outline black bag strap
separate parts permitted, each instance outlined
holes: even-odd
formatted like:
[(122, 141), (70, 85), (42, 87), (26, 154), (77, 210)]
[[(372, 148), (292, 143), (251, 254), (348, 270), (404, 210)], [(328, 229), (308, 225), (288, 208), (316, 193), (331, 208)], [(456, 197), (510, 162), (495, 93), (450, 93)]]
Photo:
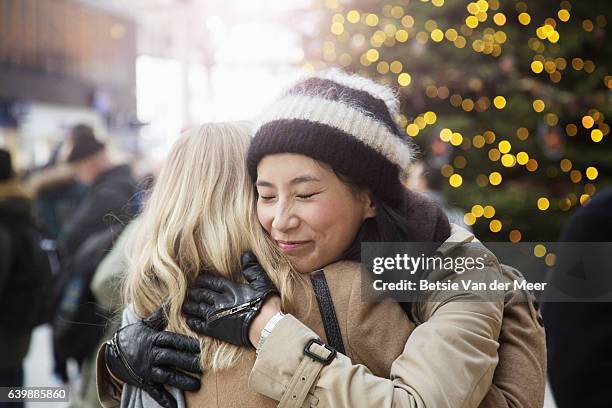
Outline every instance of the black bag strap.
[(311, 279), (324, 327), (327, 339), (329, 345), (342, 354), (346, 354), (342, 338), (340, 327), (337, 318), (333, 302), (323, 270), (319, 270), (311, 273)]

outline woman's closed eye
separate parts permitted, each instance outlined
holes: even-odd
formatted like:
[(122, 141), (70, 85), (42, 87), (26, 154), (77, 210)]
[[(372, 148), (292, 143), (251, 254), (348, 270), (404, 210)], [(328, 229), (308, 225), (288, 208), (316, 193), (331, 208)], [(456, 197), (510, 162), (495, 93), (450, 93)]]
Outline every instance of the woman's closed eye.
[(313, 197), (319, 194), (321, 192), (313, 192), (315, 193), (301, 194), (295, 196), (301, 199), (308, 199)]
[(270, 201), (276, 198), (276, 196), (272, 195), (265, 195), (259, 194), (258, 197), (260, 200), (265, 201)]

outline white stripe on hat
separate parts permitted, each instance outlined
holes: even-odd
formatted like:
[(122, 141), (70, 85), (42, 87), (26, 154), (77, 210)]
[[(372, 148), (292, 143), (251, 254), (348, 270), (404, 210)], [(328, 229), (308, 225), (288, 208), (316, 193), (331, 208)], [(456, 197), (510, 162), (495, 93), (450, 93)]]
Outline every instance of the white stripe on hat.
[(259, 120), (255, 130), (255, 134), (263, 124), (278, 120), (308, 120), (336, 128), (350, 135), (381, 154), (399, 167), (401, 171), (406, 171), (414, 156), (413, 150), (406, 140), (401, 140), (400, 136), (390, 131), (386, 125), (361, 110), (342, 102), (303, 95), (289, 95), (280, 99), (269, 108)]

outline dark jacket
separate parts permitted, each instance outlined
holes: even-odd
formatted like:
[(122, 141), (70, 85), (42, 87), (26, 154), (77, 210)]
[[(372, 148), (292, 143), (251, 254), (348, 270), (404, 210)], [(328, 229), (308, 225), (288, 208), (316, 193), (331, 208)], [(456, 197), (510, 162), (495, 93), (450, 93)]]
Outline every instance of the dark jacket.
[[(587, 303), (554, 303), (544, 303), (543, 314), (547, 335), (548, 359), (548, 376), (556, 403), (559, 408), (583, 406), (596, 408), (610, 406), (609, 381), (612, 368), (612, 303), (597, 302)], [(612, 189), (601, 190), (585, 207), (576, 211), (563, 231), (560, 242), (612, 242)], [(611, 273), (608, 269), (601, 273)], [(551, 279), (554, 285), (554, 274)]]
[(109, 227), (119, 222), (123, 223), (129, 219), (130, 213), (129, 203), (136, 192), (136, 183), (132, 176), (128, 165), (121, 165), (112, 168), (99, 176), (92, 185), (71, 219), (65, 223), (58, 237), (58, 250), (62, 257), (70, 257), (74, 255), (79, 247), (88, 237)]
[(20, 260), (33, 258), (27, 246), (21, 243), (21, 237), (27, 235), (26, 229), (31, 226), (30, 211), (31, 202), (22, 189), (13, 181), (0, 183), (0, 371), (16, 368), (20, 367), (28, 349), (30, 338), (31, 328), (19, 328), (17, 319), (21, 319), (20, 310), (15, 310), (10, 294), (15, 294), (20, 284)]

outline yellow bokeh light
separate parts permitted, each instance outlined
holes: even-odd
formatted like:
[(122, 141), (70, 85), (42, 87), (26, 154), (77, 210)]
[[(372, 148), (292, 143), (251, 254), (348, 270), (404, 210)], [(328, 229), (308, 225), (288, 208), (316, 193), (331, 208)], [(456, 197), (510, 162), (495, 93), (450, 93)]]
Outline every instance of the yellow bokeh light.
[(431, 33), (431, 37), (434, 42), (441, 42), (444, 38), (444, 33), (439, 29), (434, 29)]
[(590, 180), (595, 180), (598, 176), (598, 171), (595, 167), (589, 166), (585, 171), (586, 177)]
[(376, 62), (379, 58), (380, 55), (379, 54), (378, 50), (374, 49), (369, 49), (366, 53), (366, 59), (371, 62)]
[(397, 80), (400, 86), (406, 86), (410, 85), (411, 81), (411, 76), (407, 73), (401, 73), (400, 75), (399, 73)]
[(344, 31), (344, 27), (342, 23), (336, 22), (331, 25), (331, 30), (332, 34), (337, 35), (341, 35)]
[(464, 216), (464, 222), (465, 224), (470, 226), (475, 224), (476, 220), (476, 217), (471, 213), (466, 213)]
[(424, 119), (420, 114), (414, 121), (414, 122), (418, 127), (419, 129), (423, 129), (426, 125), (426, 123)]
[(589, 115), (585, 115), (582, 119), (581, 121), (584, 128), (589, 129), (594, 125), (594, 121), (593, 117)]
[(562, 9), (558, 11), (557, 15), (560, 21), (565, 22), (569, 21), (570, 15), (569, 11), (565, 9)]
[(414, 124), (409, 124), (406, 129), (407, 134), (412, 137), (414, 137), (419, 134), (419, 129), (417, 125), (413, 123)]
[(523, 25), (527, 25), (531, 22), (531, 18), (529, 14), (525, 12), (521, 13), (520, 13), (518, 17), (519, 22)]
[(533, 107), (534, 111), (538, 112), (542, 112), (545, 108), (545, 104), (541, 99), (537, 99), (533, 101)]
[(489, 226), (490, 230), (495, 233), (499, 232), (502, 228), (502, 224), (500, 220), (495, 219), (490, 221)]
[(550, 205), (550, 203), (548, 199), (544, 197), (540, 197), (537, 201), (537, 206), (539, 210), (544, 211), (548, 209)]
[(447, 30), (446, 29), (445, 36), (449, 41), (454, 41), (458, 38), (458, 34), (456, 30), (452, 28), (451, 28)]
[(492, 218), (495, 214), (495, 209), (493, 206), (489, 205), (486, 205), (483, 210), (483, 214), (485, 218)]
[(471, 209), (471, 213), (475, 215), (474, 216), (478, 218), (484, 215), (484, 208), (479, 204), (475, 204)]
[(516, 163), (516, 159), (514, 155), (510, 154), (504, 154), (501, 158), (501, 162), (504, 167), (513, 167)]
[(453, 42), (456, 47), (461, 49), (465, 47), (467, 43), (466, 39), (462, 36), (458, 36), (458, 38)]
[(486, 12), (488, 9), (489, 5), (487, 1), (485, 0), (478, 0), (476, 3), (479, 12)]
[(481, 135), (475, 135), (472, 140), (472, 144), (477, 148), (481, 148), (484, 146), (485, 142), (485, 140), (483, 136)]
[(463, 138), (461, 134), (457, 132), (453, 132), (450, 138), (450, 141), (451, 145), (455, 146), (459, 146), (463, 142)]
[(452, 131), (450, 129), (446, 128), (445, 128), (441, 130), (439, 135), (441, 140), (445, 142), (449, 142), (452, 135)]
[(475, 15), (479, 10), (477, 4), (474, 2), (470, 2), (466, 7), (468, 12), (471, 14)]
[(452, 174), (449, 178), (449, 183), (452, 187), (457, 188), (461, 186), (462, 184), (462, 177), (458, 174), (454, 173), (456, 174)]
[(493, 100), (493, 103), (496, 108), (499, 109), (503, 109), (506, 105), (506, 99), (502, 96), (497, 95)]
[(572, 168), (573, 165), (570, 159), (565, 158), (560, 161), (560, 167), (562, 171), (568, 173)]
[(437, 115), (432, 111), (429, 111), (424, 114), (424, 119), (426, 124), (430, 125), (435, 123), (437, 119)]
[(492, 172), (489, 176), (489, 180), (490, 184), (496, 186), (502, 183), (502, 175), (498, 172)]
[(414, 19), (412, 16), (408, 15), (405, 15), (401, 20), (402, 25), (407, 28), (412, 28), (414, 25)]
[(479, 22), (477, 17), (472, 15), (473, 16), (468, 16), (465, 21), (466, 25), (472, 29), (477, 27), (479, 23)]
[(593, 129), (591, 132), (591, 138), (594, 142), (598, 143), (599, 142), (603, 139), (603, 132), (599, 129)]
[(359, 22), (361, 17), (359, 12), (356, 10), (352, 10), (347, 13), (347, 21), (354, 24)]
[(393, 6), (390, 13), (392, 17), (399, 19), (400, 18), (404, 15), (404, 11), (403, 7), (399, 6)]
[(577, 127), (575, 124), (569, 123), (571, 124), (566, 125), (566, 132), (568, 136), (575, 136), (577, 133)]
[(378, 15), (370, 13), (372, 14), (368, 14), (365, 19), (365, 23), (369, 26), (372, 27), (376, 26), (379, 22), (379, 20)]
[(572, 170), (570, 174), (570, 180), (574, 183), (579, 183), (582, 179), (582, 173), (578, 170)]
[(545, 246), (541, 244), (536, 244), (538, 245), (535, 245), (533, 252), (536, 257), (541, 258), (545, 256), (546, 252), (546, 248)]
[(390, 65), (390, 71), (395, 74), (400, 74), (403, 69), (403, 64), (399, 61), (392, 61)]
[(432, 4), (436, 7), (442, 7), (444, 4), (444, 0), (432, 0)]
[(446, 164), (441, 167), (441, 174), (445, 177), (449, 177), (454, 173), (454, 169), (451, 165), (447, 164)]
[(525, 140), (528, 138), (529, 134), (529, 132), (527, 128), (523, 127), (519, 127), (517, 130), (516, 134), (519, 139), (521, 140)]
[(384, 61), (380, 61), (377, 65), (377, 72), (383, 75), (389, 72), (389, 65), (388, 63)]
[(461, 106), (464, 111), (468, 112), (472, 111), (474, 107), (474, 103), (472, 99), (468, 98), (467, 98), (463, 100)]
[(397, 31), (396, 30), (395, 37), (398, 42), (402, 42), (402, 43), (407, 41), (409, 37), (409, 35), (407, 31), (403, 29), (401, 29)]
[(496, 148), (489, 149), (488, 156), (491, 161), (496, 161), (500, 159), (501, 155), (500, 151)]
[(499, 26), (503, 26), (506, 22), (506, 18), (504, 14), (502, 13), (496, 13), (493, 17), (493, 21)]
[(581, 205), (586, 205), (590, 199), (590, 196), (587, 194), (582, 194), (579, 199)]
[(510, 152), (511, 148), (512, 147), (510, 142), (506, 140), (503, 140), (498, 143), (498, 148), (501, 153), (505, 154), (509, 152)]
[(527, 152), (522, 151), (518, 153), (517, 152), (516, 159), (518, 164), (523, 165), (527, 164), (529, 160), (529, 156)]
[(534, 73), (541, 73), (543, 70), (544, 66), (541, 61), (533, 61), (531, 64), (531, 68)]

